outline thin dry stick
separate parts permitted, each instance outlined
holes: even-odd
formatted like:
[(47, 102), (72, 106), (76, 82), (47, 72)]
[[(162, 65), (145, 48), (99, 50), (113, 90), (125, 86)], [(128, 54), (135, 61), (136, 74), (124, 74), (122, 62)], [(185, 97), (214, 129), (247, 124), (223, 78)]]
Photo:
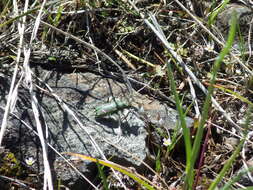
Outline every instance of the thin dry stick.
[(114, 52), (128, 65), (131, 69), (136, 70), (136, 67), (128, 60), (126, 56), (124, 56), (124, 54), (119, 51), (120, 50), (114, 49)]
[(249, 56), (246, 62), (247, 64), (250, 60), (252, 55), (252, 47), (251, 49), (252, 44), (250, 43), (252, 43), (252, 39), (250, 38), (252, 38), (252, 34), (253, 22), (253, 17), (250, 23), (250, 26), (248, 34), (248, 42)]
[[(29, 184), (29, 182), (23, 181), (22, 181), (18, 179), (13, 178), (1, 175), (0, 174), (0, 178), (4, 179), (4, 181), (7, 180), (11, 182), (11, 183), (16, 185), (17, 186), (25, 188), (23, 189), (27, 189), (34, 190), (31, 188), (27, 185), (25, 183)], [(14, 188), (13, 186), (12, 188)]]
[[(86, 27), (87, 31), (85, 35), (86, 37), (87, 35), (90, 42), (90, 44), (94, 46), (94, 44), (92, 38), (90, 36), (90, 23), (88, 17), (89, 19), (88, 13), (87, 11), (85, 15), (87, 26)], [(100, 63), (101, 61), (99, 58), (98, 54), (97, 54), (96, 50), (93, 50), (97, 61), (97, 63)], [(99, 68), (101, 67), (99, 66), (98, 66)], [(99, 64), (97, 64), (99, 65), (101, 64)]]
[[(34, 25), (33, 31), (31, 35), (29, 46), (28, 48), (24, 48), (24, 61), (23, 65), (25, 72), (25, 81), (27, 86), (28, 86), (31, 98), (32, 109), (33, 111), (36, 124), (36, 126), (41, 144), (43, 157), (44, 171), (44, 180), (43, 189), (45, 190), (50, 189), (48, 190), (53, 190), (53, 186), (51, 170), (50, 168), (48, 156), (48, 151), (47, 153), (48, 148), (43, 133), (42, 125), (39, 116), (40, 118), (39, 109), (39, 104), (33, 89), (33, 85), (31, 71), (30, 67), (29, 62), (31, 51), (32, 44), (36, 37), (39, 26), (43, 8), (44, 8), (46, 1), (47, 0), (44, 0), (40, 9)], [(28, 1), (26, 1), (26, 4), (28, 8)]]
[(199, 109), (196, 95), (195, 90), (191, 81), (190, 77), (187, 77), (187, 80), (189, 84), (190, 88), (190, 90), (194, 104), (195, 111), (196, 113), (195, 118), (199, 118), (200, 114), (200, 110)]
[[(17, 95), (17, 91), (14, 89), (18, 89), (15, 87), (15, 83), (17, 77), (19, 64), (21, 56), (21, 50), (23, 42), (24, 31), (25, 27), (24, 22), (25, 24), (26, 17), (24, 16), (21, 23), (20, 21), (18, 24), (19, 40), (18, 50), (16, 59), (16, 63), (13, 74), (10, 88), (9, 92), (6, 107), (5, 105), (5, 110), (4, 115), (2, 121), (0, 133), (0, 146), (1, 146), (4, 134), (7, 126), (8, 118), (11, 106), (15, 106), (15, 104), (13, 100), (16, 99)], [(17, 16), (18, 12), (18, 9), (16, 3), (18, 2), (14, 1), (13, 6), (14, 4), (14, 12)], [(23, 11), (26, 12), (26, 10)], [(18, 84), (16, 85), (17, 86)]]
[[(243, 160), (243, 164), (244, 168), (248, 171), (247, 173), (248, 177), (251, 181), (253, 184), (253, 177), (251, 173), (250, 171), (249, 173), (249, 167), (247, 161), (246, 154), (245, 156), (246, 149), (247, 141), (245, 141), (243, 146), (242, 153), (241, 155), (243, 159), (241, 160)], [(249, 139), (253, 136), (253, 131), (252, 131), (248, 133), (246, 138)]]
[[(231, 135), (240, 139), (241, 141), (244, 137), (240, 135), (238, 135), (220, 126), (213, 123), (211, 123), (213, 126)], [(250, 139), (246, 139), (246, 142), (251, 143), (249, 144), (253, 145), (253, 143)], [(209, 121), (206, 122), (209, 123)]]

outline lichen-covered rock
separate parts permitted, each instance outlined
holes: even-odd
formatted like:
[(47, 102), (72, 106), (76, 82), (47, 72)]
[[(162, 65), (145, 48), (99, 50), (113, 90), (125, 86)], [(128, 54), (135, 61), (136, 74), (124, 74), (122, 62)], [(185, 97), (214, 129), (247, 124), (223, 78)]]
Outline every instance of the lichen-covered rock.
[[(177, 115), (175, 111), (165, 109), (166, 106), (156, 101), (136, 93), (130, 98), (142, 105), (143, 109), (140, 113), (137, 107), (128, 107), (112, 114), (101, 117), (96, 117), (95, 110), (97, 107), (109, 102), (112, 97), (129, 99), (130, 96), (125, 85), (110, 79), (106, 79), (91, 73), (83, 73), (61, 74), (54, 72), (50, 72), (42, 69), (36, 74), (41, 78), (53, 89), (53, 95), (42, 83), (38, 83), (39, 88), (35, 89), (41, 114), (40, 118), (45, 134), (49, 134), (47, 142), (59, 152), (71, 152), (78, 153), (96, 158), (103, 158), (102, 151), (105, 157), (124, 166), (132, 166), (138, 169), (142, 168), (141, 162), (145, 161), (149, 152), (145, 141), (148, 135), (145, 124), (141, 116), (144, 112), (145, 116), (153, 123), (158, 125), (166, 125), (168, 129), (172, 129), (175, 125)], [(35, 162), (30, 165), (31, 169), (42, 172), (44, 168), (39, 139), (32, 130), (36, 131), (36, 126), (33, 113), (31, 107), (30, 96), (24, 85), (20, 87), (16, 109), (10, 119), (8, 129), (5, 135), (4, 145), (8, 147), (14, 145), (20, 150), (19, 153), (23, 159), (34, 158)], [(68, 164), (51, 149), (48, 154), (55, 179), (61, 179), (62, 183), (70, 187), (75, 187), (78, 189), (79, 185), (84, 183), (83, 179), (80, 180), (80, 175), (74, 171)], [(71, 163), (87, 176), (91, 178), (95, 176), (96, 165), (89, 162), (78, 161), (74, 158), (68, 158)], [(61, 101), (69, 108), (66, 109)], [(162, 119), (156, 122), (159, 116)], [(131, 155), (138, 158), (138, 160), (134, 159)]]

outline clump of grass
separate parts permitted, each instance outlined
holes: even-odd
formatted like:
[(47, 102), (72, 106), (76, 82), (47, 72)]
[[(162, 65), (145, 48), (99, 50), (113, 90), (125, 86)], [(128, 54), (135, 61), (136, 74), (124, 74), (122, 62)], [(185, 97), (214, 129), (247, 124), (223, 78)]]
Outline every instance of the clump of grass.
[[(211, 103), (211, 98), (213, 93), (216, 76), (222, 62), (225, 57), (229, 52), (232, 46), (235, 37), (236, 31), (236, 13), (234, 13), (232, 19), (231, 25), (227, 42), (225, 46), (216, 60), (214, 64), (212, 72), (211, 71), (212, 76), (204, 104), (200, 122), (197, 131), (193, 144), (193, 146), (191, 142), (190, 130), (186, 127), (185, 118), (181, 104), (176, 89), (175, 80), (173, 76), (173, 72), (171, 68), (170, 64), (168, 64), (168, 75), (170, 82), (172, 92), (173, 92), (178, 111), (181, 124), (183, 131), (186, 153), (186, 167), (185, 171), (186, 173), (184, 189), (192, 189), (195, 175), (194, 166), (198, 157), (204, 130), (204, 126), (208, 117), (208, 115)], [(231, 166), (232, 163), (238, 155), (241, 149), (245, 139), (241, 141), (236, 150), (231, 157), (227, 162), (218, 176), (209, 188), (210, 190), (216, 188), (218, 184), (222, 179), (227, 171)]]

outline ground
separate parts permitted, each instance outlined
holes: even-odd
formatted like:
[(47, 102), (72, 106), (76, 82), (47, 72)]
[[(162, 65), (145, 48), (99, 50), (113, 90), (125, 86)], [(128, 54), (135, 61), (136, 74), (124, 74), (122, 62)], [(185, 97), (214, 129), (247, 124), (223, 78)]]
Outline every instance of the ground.
[[(28, 13), (24, 8), (25, 1), (18, 2), (16, 7), (8, 1), (0, 3), (0, 40), (0, 68), (2, 85), (1, 100), (1, 118), (2, 122), (1, 131), (4, 127), (4, 120), (3, 111), (8, 111), (7, 95), (10, 89), (10, 79), (17, 73), (16, 85), (21, 81), (18, 98), (30, 102), (29, 97), (23, 95), (31, 92), (31, 82), (41, 92), (53, 96), (48, 90), (42, 91), (48, 87), (40, 80), (53, 73), (58, 77), (75, 73), (82, 74), (92, 73), (85, 82), (89, 87), (87, 91), (97, 90), (98, 86), (94, 85), (94, 90), (90, 86), (95, 81), (108, 79), (113, 81), (124, 89), (124, 97), (138, 108), (144, 108), (144, 114), (140, 118), (144, 121), (147, 137), (145, 141), (151, 162), (149, 163), (155, 174), (148, 170), (140, 174), (151, 181), (151, 186), (155, 189), (208, 189), (219, 174), (222, 176), (217, 187), (221, 188), (230, 181), (243, 169), (252, 165), (251, 113), (252, 99), (252, 64), (251, 49), (248, 45), (250, 39), (250, 20), (253, 16), (249, 1), (232, 1), (227, 5), (227, 9), (218, 11), (221, 1), (200, 3), (193, 0), (176, 1), (152, 0), (127, 1), (104, 0), (102, 1), (49, 1), (43, 7), (41, 17), (38, 16), (42, 1), (29, 5)], [(21, 189), (23, 183), (28, 187), (33, 187), (31, 183), (37, 184), (36, 188), (41, 188), (43, 184), (43, 175), (39, 174), (24, 162), (11, 142), (19, 143), (17, 136), (12, 134), (7, 130), (4, 143), (0, 142), (5, 148), (2, 153), (6, 157), (11, 156), (15, 166), (7, 164), (10, 160), (2, 161), (0, 167), (1, 180), (5, 180), (9, 182), (5, 188)], [(182, 128), (184, 121), (178, 122), (180, 128), (167, 128), (165, 122), (153, 122), (162, 120), (160, 103), (175, 110), (181, 106), (186, 118), (194, 121), (187, 129)], [(232, 47), (221, 61), (214, 85), (212, 85), (212, 78), (215, 74), (214, 67), (224, 48), (232, 23), (229, 19), (233, 17), (231, 9), (238, 13), (237, 22), (237, 33)], [(187, 165), (186, 137), (188, 128), (190, 134), (188, 138), (192, 143), (199, 138), (200, 151), (195, 154), (196, 162), (191, 159), (195, 173), (192, 183), (188, 181), (185, 172)], [(105, 171), (106, 178), (110, 189), (120, 189), (112, 171)], [(252, 185), (252, 181), (243, 175), (230, 188), (236, 189)], [(132, 189), (140, 189), (142, 185), (138, 184), (122, 174), (118, 174), (127, 188)], [(66, 102), (71, 104), (77, 97), (63, 89), (60, 96)], [(207, 93), (203, 88), (214, 87), (212, 95), (215, 101), (206, 101)], [(168, 65), (172, 68), (176, 90), (172, 91), (172, 78), (169, 74)], [(101, 189), (106, 186), (100, 179), (93, 183)], [(30, 183), (30, 174), (36, 174), (38, 178)], [(179, 96), (179, 104), (176, 105), (175, 91)], [(224, 165), (230, 163), (227, 170), (222, 174)], [(131, 168), (132, 173), (140, 172), (138, 168)], [(152, 105), (147, 97), (159, 103)], [(107, 86), (100, 87), (109, 91), (110, 81)], [(25, 29), (23, 33), (20, 26), (24, 23)], [(155, 116), (146, 110), (156, 111)], [(32, 34), (35, 30), (36, 23), (38, 27), (37, 33)], [(51, 104), (56, 114), (58, 108)], [(204, 109), (204, 106), (209, 103), (211, 107)], [(201, 117), (205, 121), (201, 127)], [(119, 94), (112, 90), (110, 94)], [(37, 142), (38, 137), (31, 137)], [(33, 74), (29, 75), (30, 67)], [(217, 16), (211, 19), (215, 12)], [(31, 53), (27, 52), (30, 47)], [(243, 141), (247, 135), (247, 140)]]

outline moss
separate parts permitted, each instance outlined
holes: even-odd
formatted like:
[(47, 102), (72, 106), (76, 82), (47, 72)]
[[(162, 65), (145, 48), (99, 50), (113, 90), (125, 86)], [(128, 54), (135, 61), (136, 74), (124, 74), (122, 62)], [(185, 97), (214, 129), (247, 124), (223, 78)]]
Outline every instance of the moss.
[(16, 177), (21, 175), (22, 173), (22, 168), (20, 163), (16, 158), (14, 154), (10, 152), (5, 152), (1, 154), (2, 159), (0, 161), (0, 174), (6, 176), (16, 176)]

